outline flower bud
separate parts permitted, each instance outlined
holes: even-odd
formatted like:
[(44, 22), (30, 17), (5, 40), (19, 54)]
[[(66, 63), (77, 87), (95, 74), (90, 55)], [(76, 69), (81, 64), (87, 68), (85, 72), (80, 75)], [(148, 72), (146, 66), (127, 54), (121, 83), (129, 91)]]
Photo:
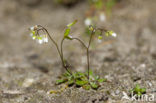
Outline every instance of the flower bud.
[(102, 36), (98, 36), (98, 38), (100, 41), (103, 37)]

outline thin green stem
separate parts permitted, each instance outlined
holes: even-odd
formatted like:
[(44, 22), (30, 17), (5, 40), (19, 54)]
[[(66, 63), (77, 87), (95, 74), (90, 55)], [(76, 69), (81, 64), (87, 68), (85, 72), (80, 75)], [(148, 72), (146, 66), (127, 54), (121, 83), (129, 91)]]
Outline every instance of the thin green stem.
[(89, 43), (87, 47), (85, 44), (81, 39), (77, 38), (71, 38), (77, 40), (86, 48), (87, 56), (87, 62), (88, 76), (88, 81), (89, 79), (90, 75), (89, 77), (90, 66), (90, 62), (89, 58), (90, 60), (89, 55), (89, 50), (92, 39), (94, 32), (92, 31), (89, 41)]
[(87, 64), (88, 72), (88, 81), (90, 77), (89, 73), (90, 69), (90, 61), (89, 54), (89, 50), (91, 43), (94, 32), (92, 31), (89, 41), (89, 43), (87, 49), (87, 62), (88, 66)]
[(68, 70), (68, 66), (64, 61), (63, 49), (63, 45), (65, 38), (63, 38), (61, 42), (61, 53), (63, 62), (63, 66), (66, 70), (66, 71), (72, 75), (72, 73)]
[[(60, 52), (58, 44), (57, 44), (53, 38), (52, 38), (47, 29), (40, 25), (37, 25), (43, 29), (38, 29), (41, 30), (45, 31), (47, 35), (48, 35), (50, 39), (54, 44), (56, 47), (58, 52), (61, 59), (62, 65), (66, 70), (66, 71), (72, 75), (72, 73), (68, 70), (67, 65), (66, 67), (64, 63), (63, 56), (62, 49), (61, 50), (61, 52)], [(61, 42), (61, 48), (62, 48), (63, 42), (62, 44)]]
[(79, 41), (86, 49), (87, 47), (83, 41), (81, 39), (77, 38), (71, 38), (76, 40)]
[(60, 57), (63, 64), (63, 61), (62, 56), (57, 43), (55, 41), (51, 36), (47, 30), (48, 29), (46, 29), (43, 27), (42, 27), (46, 33), (49, 37), (52, 42), (53, 42), (56, 47)]
[[(88, 72), (90, 67), (89, 60), (89, 48), (91, 40), (90, 38), (89, 44), (88, 48), (84, 43), (83, 41), (78, 38), (71, 38), (77, 40), (86, 48), (87, 52), (87, 64)], [(89, 79), (89, 71), (88, 73), (88, 81)]]
[(64, 37), (61, 42), (61, 52), (62, 58), (64, 61), (63, 50), (63, 43), (65, 39)]

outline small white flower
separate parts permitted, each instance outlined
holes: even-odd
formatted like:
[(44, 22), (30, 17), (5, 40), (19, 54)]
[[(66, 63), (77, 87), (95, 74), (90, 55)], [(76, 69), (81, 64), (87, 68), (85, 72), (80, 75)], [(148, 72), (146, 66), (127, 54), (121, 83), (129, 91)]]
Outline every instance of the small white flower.
[(116, 33), (112, 33), (113, 38), (114, 37), (117, 37), (117, 34)]
[(73, 37), (71, 35), (67, 35), (72, 39)]
[(30, 32), (31, 30), (30, 36), (31, 36), (33, 40), (37, 40), (35, 41), (40, 44), (45, 43), (49, 42), (48, 41), (48, 35), (46, 34), (40, 34), (36, 31), (40, 30), (38, 28), (40, 27), (37, 25), (34, 26), (29, 28)]
[(106, 19), (106, 17), (104, 13), (101, 13), (99, 17), (100, 21), (104, 22)]
[(37, 38), (34, 36), (31, 38), (34, 40)]
[(43, 41), (47, 43), (48, 42), (48, 38), (46, 37), (47, 38), (43, 38)]
[(84, 22), (86, 26), (92, 25), (91, 24), (92, 22), (90, 18), (86, 18), (88, 19), (84, 19), (86, 20)]
[(31, 29), (29, 30), (34, 31), (35, 26), (34, 28), (34, 26), (29, 28)]
[(44, 41), (39, 39), (38, 42), (40, 44), (44, 43), (42, 42)]

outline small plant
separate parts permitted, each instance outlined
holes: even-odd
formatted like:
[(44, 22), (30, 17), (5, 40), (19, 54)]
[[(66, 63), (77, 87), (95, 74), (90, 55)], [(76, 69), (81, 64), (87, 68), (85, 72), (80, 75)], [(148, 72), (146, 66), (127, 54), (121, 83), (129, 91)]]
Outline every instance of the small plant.
[(84, 20), (86, 26), (91, 25), (92, 25), (97, 22), (99, 21), (101, 22), (105, 22), (107, 18), (108, 17), (110, 16), (113, 8), (119, 0), (88, 0), (90, 7), (90, 9), (86, 12), (86, 16), (87, 16), (85, 20), (85, 22)]
[(138, 85), (134, 86), (136, 87), (129, 91), (134, 94), (135, 94), (139, 97), (141, 97), (143, 93), (144, 95), (146, 92), (146, 88), (141, 88), (140, 85), (136, 84)]
[(107, 2), (105, 2), (106, 12), (107, 15), (110, 16), (112, 11), (112, 9), (115, 5), (117, 2), (117, 0), (107, 0)]
[(103, 8), (104, 0), (88, 0), (89, 4), (92, 5), (97, 9), (102, 9)]
[(120, 0), (88, 0), (90, 5), (94, 6), (96, 9), (101, 9), (99, 10), (105, 9), (106, 11), (110, 11), (116, 3), (117, 2)]
[[(85, 89), (89, 90), (90, 88), (97, 89), (100, 85), (100, 83), (106, 81), (106, 79), (103, 79), (98, 76), (95, 76), (91, 70), (90, 69), (90, 62), (89, 53), (90, 45), (92, 41), (93, 36), (98, 36), (98, 39), (101, 40), (103, 35), (103, 33), (107, 36), (112, 36), (116, 37), (116, 33), (112, 32), (114, 31), (105, 30), (107, 29), (96, 28), (90, 25), (89, 28), (91, 35), (90, 33), (90, 37), (88, 45), (87, 45), (80, 39), (71, 35), (71, 30), (72, 26), (76, 24), (77, 20), (76, 20), (69, 24), (68, 24), (65, 30), (64, 35), (61, 41), (60, 48), (56, 42), (49, 33), (47, 29), (40, 25), (37, 25), (30, 28), (32, 39), (37, 41), (40, 44), (49, 42), (48, 41), (48, 37), (56, 47), (56, 48), (61, 59), (62, 64), (63, 68), (67, 71), (61, 77), (61, 79), (56, 81), (57, 83), (55, 84), (67, 83), (67, 85), (74, 85), (82, 87)], [(64, 40), (76, 40), (80, 42), (84, 47), (86, 49), (87, 61), (87, 71), (86, 73), (76, 72), (72, 72), (69, 70), (69, 66), (66, 59), (64, 58), (63, 51), (63, 46)]]
[(95, 89), (99, 89), (97, 88), (101, 85), (99, 84), (108, 80), (101, 78), (98, 76), (93, 75), (93, 72), (91, 71), (90, 70), (89, 75), (90, 77), (88, 81), (87, 74), (88, 76), (87, 72), (85, 73), (77, 72), (73, 72), (71, 76), (68, 72), (62, 75), (61, 79), (56, 81), (56, 84), (60, 84), (65, 83), (69, 86), (76, 85), (78, 87), (82, 87), (87, 90), (91, 89), (89, 88)]
[(90, 35), (90, 31), (88, 27), (90, 25), (92, 25), (97, 26), (94, 24), (97, 24), (97, 22), (106, 22), (107, 18), (109, 18), (109, 16), (111, 16), (112, 9), (116, 4), (118, 0), (88, 0), (88, 2), (90, 6), (89, 10), (87, 10), (86, 15), (86, 17), (84, 21), (85, 27), (85, 34)]

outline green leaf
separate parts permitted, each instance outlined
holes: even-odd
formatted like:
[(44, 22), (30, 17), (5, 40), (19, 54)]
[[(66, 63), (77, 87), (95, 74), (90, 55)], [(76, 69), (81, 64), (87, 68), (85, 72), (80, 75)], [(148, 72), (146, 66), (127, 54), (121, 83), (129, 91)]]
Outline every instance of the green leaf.
[(66, 83), (70, 86), (74, 84), (74, 80), (72, 79), (70, 80)]
[(145, 93), (146, 92), (146, 88), (141, 88), (140, 91), (141, 93)]
[(74, 74), (77, 76), (82, 76), (80, 77), (84, 76), (84, 73), (78, 72), (77, 72)]
[(71, 74), (67, 72), (62, 75), (66, 77), (71, 76)]
[(69, 80), (67, 81), (74, 79), (73, 75), (72, 75), (65, 77)]
[(87, 84), (88, 85), (84, 85), (83, 88), (86, 90), (90, 90), (91, 86)]
[(77, 21), (76, 19), (75, 21), (74, 21), (71, 23), (67, 25), (67, 27), (71, 27), (78, 22)]
[(100, 79), (99, 76), (94, 76), (94, 80), (99, 80)]
[(66, 79), (59, 79), (61, 80), (56, 80), (56, 84), (61, 84), (67, 81)]
[(68, 37), (69, 33), (70, 35), (70, 30), (72, 29), (68, 28), (65, 30), (64, 36), (65, 38)]
[(74, 73), (73, 75), (75, 79), (80, 79), (80, 78), (85, 76), (84, 73), (78, 72)]
[(71, 40), (72, 40), (74, 39), (70, 36), (66, 36), (65, 38)]
[(139, 92), (138, 91), (137, 96), (141, 96), (142, 94), (143, 93)]
[(78, 86), (82, 86), (88, 83), (88, 81), (76, 80), (76, 85)]
[(36, 32), (35, 31), (31, 31), (34, 36)]
[(98, 78), (98, 82), (102, 83), (103, 82), (107, 81), (107, 79), (103, 78), (99, 79)]
[(91, 69), (89, 72), (90, 77), (91, 76), (93, 76), (93, 71)]
[[(92, 76), (93, 76), (93, 71), (91, 70), (89, 70), (89, 75)], [(88, 76), (88, 71), (86, 73)]]
[(140, 90), (140, 85), (139, 87), (138, 83), (134, 89), (135, 92), (139, 92)]
[(90, 84), (93, 89), (96, 89), (100, 86), (94, 82), (90, 82)]
[(37, 37), (38, 40), (42, 40), (44, 38), (40, 37)]
[(84, 76), (84, 73), (80, 72), (75, 72), (78, 74), (82, 76)]

